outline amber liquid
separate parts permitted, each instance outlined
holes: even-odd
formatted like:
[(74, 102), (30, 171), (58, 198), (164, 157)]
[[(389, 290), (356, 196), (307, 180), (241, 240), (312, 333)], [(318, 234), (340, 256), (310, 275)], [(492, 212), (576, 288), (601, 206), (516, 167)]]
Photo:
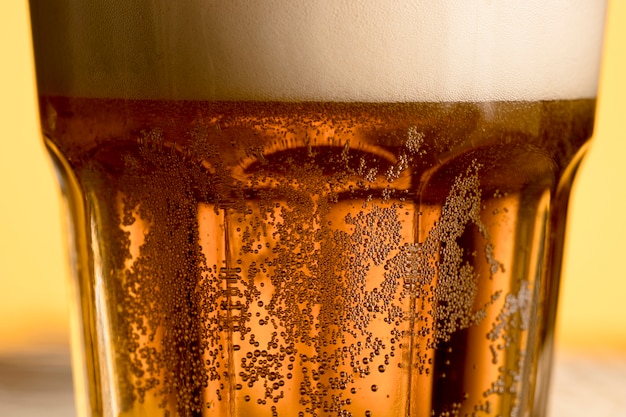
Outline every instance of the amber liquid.
[(545, 391), (545, 359), (551, 333), (560, 261), (562, 227), (571, 177), (593, 128), (594, 101), (370, 104), (356, 103), (289, 103), (142, 101), (41, 97), (42, 123), (47, 144), (59, 170), (73, 217), (81, 343), (85, 370), (83, 389), (93, 415), (136, 416), (508, 416), (537, 415), (543, 400), (534, 393)]

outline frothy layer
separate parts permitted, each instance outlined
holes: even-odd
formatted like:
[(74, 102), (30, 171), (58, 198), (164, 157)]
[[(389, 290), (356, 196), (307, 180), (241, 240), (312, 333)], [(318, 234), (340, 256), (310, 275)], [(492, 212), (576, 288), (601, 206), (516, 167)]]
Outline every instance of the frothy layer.
[(196, 0), (181, 2), (159, 0), (88, 2), (30, 0), (40, 93), (92, 97), (228, 100), (403, 101), (465, 101), (561, 99), (596, 97), (605, 8), (603, 0), (474, 0), (356, 1), (230, 0), (218, 1)]

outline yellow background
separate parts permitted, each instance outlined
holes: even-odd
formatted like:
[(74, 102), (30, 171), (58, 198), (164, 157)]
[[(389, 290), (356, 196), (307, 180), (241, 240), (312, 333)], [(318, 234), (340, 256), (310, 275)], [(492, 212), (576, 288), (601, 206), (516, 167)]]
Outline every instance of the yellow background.
[[(0, 352), (67, 345), (68, 321), (65, 248), (61, 232), (61, 216), (56, 182), (38, 133), (35, 102), (34, 77), (26, 1), (7, 0), (0, 3), (0, 308)], [(560, 346), (585, 349), (603, 347), (626, 350), (626, 164), (626, 0), (613, 0), (610, 7), (599, 107), (594, 143), (579, 173), (572, 201), (559, 318), (558, 342)]]

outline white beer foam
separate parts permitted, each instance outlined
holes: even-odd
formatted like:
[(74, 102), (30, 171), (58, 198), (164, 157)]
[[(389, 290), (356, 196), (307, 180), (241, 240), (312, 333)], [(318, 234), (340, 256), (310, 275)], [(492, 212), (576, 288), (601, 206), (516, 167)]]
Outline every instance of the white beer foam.
[(167, 0), (116, 1), (67, 3), (64, 13), (47, 0), (31, 0), (40, 93), (95, 97), (227, 100), (346, 101), (399, 102), (404, 101), (465, 101), (567, 99), (596, 97), (605, 11), (604, 0), (405, 0), (317, 1), (269, 0), (190, 0), (182, 2)]

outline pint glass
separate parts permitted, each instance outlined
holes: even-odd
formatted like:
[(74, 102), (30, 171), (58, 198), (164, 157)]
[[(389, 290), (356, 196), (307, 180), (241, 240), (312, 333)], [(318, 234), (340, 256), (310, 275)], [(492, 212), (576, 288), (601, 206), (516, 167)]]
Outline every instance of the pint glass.
[(132, 1), (30, 0), (43, 138), (57, 171), (68, 211), (75, 295), (73, 341), (75, 379), (80, 416), (412, 416), (544, 416), (567, 201), (572, 178), (592, 133), (605, 8), (603, 0), (448, 0), (340, 1), (244, 0)]

